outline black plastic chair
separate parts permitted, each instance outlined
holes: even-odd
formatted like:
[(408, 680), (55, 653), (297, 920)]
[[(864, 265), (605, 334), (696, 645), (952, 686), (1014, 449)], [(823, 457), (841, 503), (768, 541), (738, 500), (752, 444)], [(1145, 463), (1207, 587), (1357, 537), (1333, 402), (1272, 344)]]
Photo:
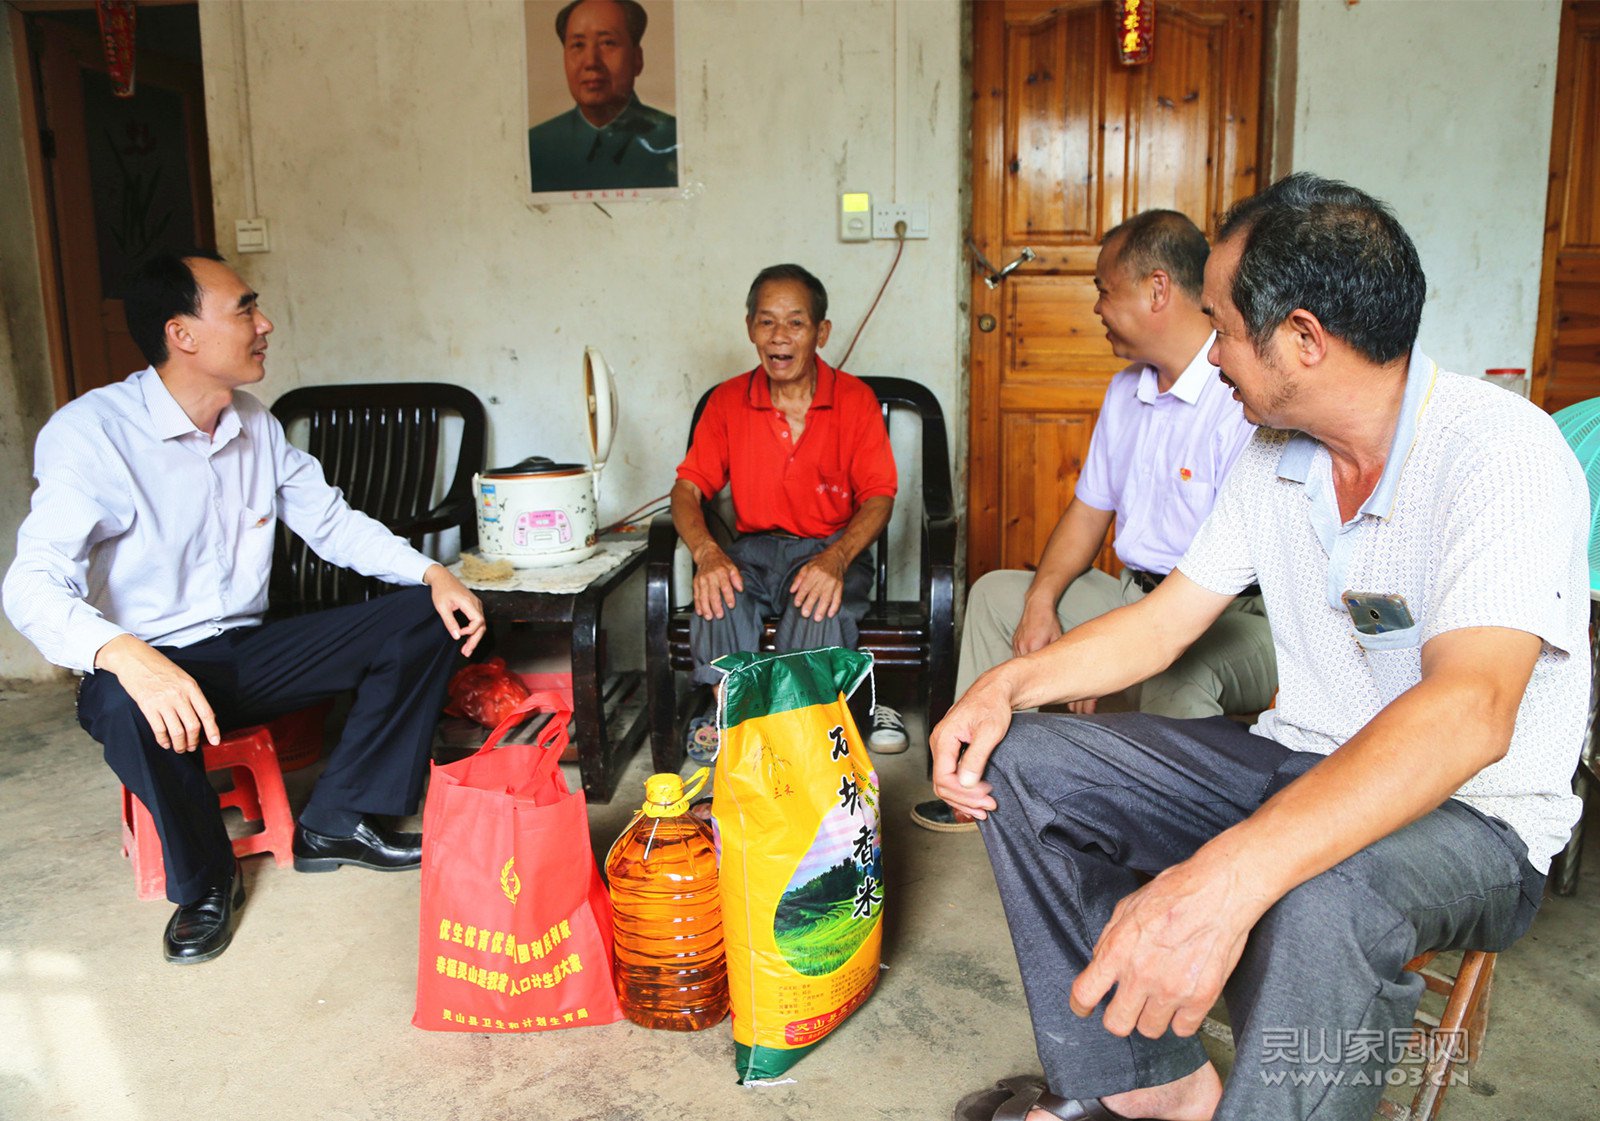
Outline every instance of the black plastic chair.
[[(955, 675), (954, 618), (954, 581), (956, 532), (945, 421), (938, 402), (927, 388), (904, 378), (864, 377), (878, 398), (887, 424), (893, 415), (915, 415), (921, 424), (921, 492), (900, 491), (896, 503), (917, 503), (920, 508), (920, 576), (917, 600), (888, 599), (889, 545), (887, 527), (874, 546), (875, 588), (873, 602), (859, 626), (859, 649), (873, 653), (879, 668), (917, 671), (919, 699), (930, 729), (952, 705)], [(653, 763), (657, 771), (675, 771), (682, 765), (684, 742), (677, 673), (693, 668), (688, 644), (690, 610), (673, 610), (672, 573), (678, 537), (669, 513), (652, 519), (647, 549), (646, 634), (646, 669)], [(772, 650), (777, 620), (767, 619), (761, 649)], [(689, 430), (691, 436), (710, 395), (709, 389), (696, 406)]]
[[(470, 390), (451, 384), (422, 382), (354, 384), (297, 388), (285, 394), (272, 405), (272, 412), (287, 429), (306, 421), (305, 449), (322, 463), (328, 483), (340, 488), (351, 507), (370, 515), (419, 548), (425, 536), (458, 526), (463, 549), (477, 543), (472, 474), (483, 469), (487, 421), (482, 404)], [(386, 590), (382, 583), (324, 561), (287, 527), (279, 524), (269, 594), (274, 615), (362, 602)], [(454, 464), (444, 464), (448, 481), (441, 501), (434, 502), (435, 483), (440, 471), (442, 421), (454, 414), (463, 426)]]

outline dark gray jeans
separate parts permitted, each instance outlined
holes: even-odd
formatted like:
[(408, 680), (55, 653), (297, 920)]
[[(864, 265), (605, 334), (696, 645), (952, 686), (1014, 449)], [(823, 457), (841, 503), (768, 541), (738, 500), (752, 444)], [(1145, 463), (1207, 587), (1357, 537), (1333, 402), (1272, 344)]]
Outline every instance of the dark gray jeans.
[[(1052, 1092), (1071, 1098), (1096, 1097), (1173, 1081), (1201, 1067), (1207, 1056), (1197, 1038), (1113, 1036), (1100, 1024), (1105, 1005), (1085, 1020), (1070, 1013), (1067, 994), (1118, 900), (1244, 817), (1323, 757), (1290, 750), (1226, 718), (1184, 720), (1131, 713), (1091, 716), (1019, 715), (986, 768), (999, 807), (982, 826), (1020, 966), (1043, 1069)], [(1528, 864), (1522, 840), (1504, 823), (1454, 800), (1291, 891), (1260, 919), (1224, 992), (1236, 1042), (1236, 1058), (1216, 1119), (1370, 1119), (1393, 1060), (1392, 1047), (1405, 1036), (1425, 986), (1402, 966), (1422, 949), (1504, 949), (1529, 927), (1542, 895), (1545, 878)]]
[(690, 649), (694, 664), (692, 680), (700, 684), (717, 684), (723, 677), (708, 664), (724, 654), (758, 650), (764, 617), (774, 614), (780, 615), (774, 642), (778, 653), (835, 646), (856, 648), (859, 621), (869, 607), (872, 578), (871, 548), (863, 550), (846, 569), (841, 607), (833, 618), (806, 619), (795, 606), (789, 588), (800, 568), (841, 536), (842, 532), (823, 539), (806, 539), (773, 534), (748, 534), (726, 546), (727, 554), (739, 568), (745, 591), (737, 594), (734, 608), (725, 610), (722, 619), (705, 620), (695, 613), (690, 619)]

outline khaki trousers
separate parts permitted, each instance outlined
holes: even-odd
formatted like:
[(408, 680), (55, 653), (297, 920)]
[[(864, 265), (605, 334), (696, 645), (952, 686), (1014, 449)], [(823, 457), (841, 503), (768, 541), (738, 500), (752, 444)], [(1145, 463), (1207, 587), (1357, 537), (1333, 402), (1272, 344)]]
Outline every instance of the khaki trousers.
[[(1277, 687), (1275, 655), (1268, 623), (1259, 596), (1238, 597), (1215, 622), (1171, 667), (1136, 687), (1137, 711), (1176, 718), (1190, 718), (1257, 712), (1269, 706)], [(981, 576), (968, 593), (955, 693), (959, 699), (981, 674), (1013, 656), (1012, 642), (1033, 573), (1004, 569)], [(1123, 605), (1139, 601), (1145, 594), (1126, 572), (1118, 578), (1092, 568), (1067, 587), (1056, 608), (1063, 632)]]

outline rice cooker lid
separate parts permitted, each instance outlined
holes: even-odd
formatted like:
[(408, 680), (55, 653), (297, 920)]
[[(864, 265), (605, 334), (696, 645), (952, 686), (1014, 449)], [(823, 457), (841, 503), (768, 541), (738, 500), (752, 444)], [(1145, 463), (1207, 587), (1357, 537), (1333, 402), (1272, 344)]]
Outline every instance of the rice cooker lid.
[(504, 481), (533, 478), (552, 478), (585, 474), (589, 469), (577, 463), (556, 463), (547, 457), (539, 456), (532, 456), (510, 466), (492, 469), (483, 473), (482, 478), (490, 480)]
[[(585, 433), (589, 447), (592, 467), (596, 477), (606, 464), (617, 428), (618, 414), (617, 390), (612, 372), (598, 349), (586, 346), (583, 358), (583, 384), (585, 411)], [(555, 478), (587, 473), (591, 467), (575, 463), (557, 463), (544, 456), (532, 456), (512, 465), (483, 472), (481, 478), (493, 480), (508, 480), (538, 478)]]
[(619, 410), (615, 380), (609, 365), (596, 347), (585, 347), (583, 365), (583, 377), (587, 424), (586, 429), (592, 461), (597, 474), (607, 462), (617, 428)]

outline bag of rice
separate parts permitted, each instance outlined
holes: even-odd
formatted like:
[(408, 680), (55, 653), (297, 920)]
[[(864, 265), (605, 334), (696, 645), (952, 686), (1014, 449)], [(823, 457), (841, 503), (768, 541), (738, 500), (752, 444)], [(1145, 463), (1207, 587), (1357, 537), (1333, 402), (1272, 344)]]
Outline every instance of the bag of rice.
[(712, 663), (725, 674), (720, 711), (721, 747), (716, 766), (713, 809), (719, 844), (721, 897), (739, 1082), (777, 1078), (867, 999), (879, 977), (883, 896), (877, 776), (844, 699), (872, 675), (872, 656), (841, 647), (775, 655), (733, 654)]

